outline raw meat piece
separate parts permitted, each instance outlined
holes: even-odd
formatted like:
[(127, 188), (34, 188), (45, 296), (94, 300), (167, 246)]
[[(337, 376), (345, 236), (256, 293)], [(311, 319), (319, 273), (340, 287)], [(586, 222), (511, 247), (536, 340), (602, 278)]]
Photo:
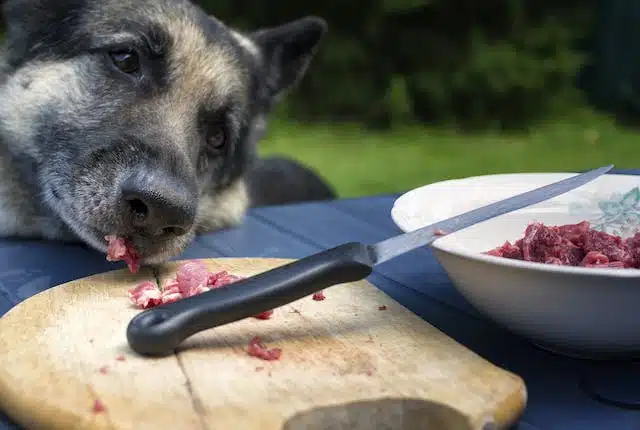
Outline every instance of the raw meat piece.
[(146, 309), (160, 305), (162, 302), (162, 293), (155, 284), (149, 281), (145, 281), (137, 286), (128, 290), (131, 302), (141, 308)]
[(240, 280), (244, 278), (242, 278), (231, 274), (226, 271), (223, 271), (215, 273), (209, 273), (207, 284), (210, 288), (219, 288)]
[(543, 262), (546, 264), (559, 265), (563, 265), (563, 264), (562, 260), (556, 257), (549, 257)]
[(273, 310), (268, 310), (270, 311), (266, 311), (260, 314), (255, 316), (254, 318), (261, 319), (265, 320), (270, 319), (274, 312)]
[(502, 245), (484, 253), (489, 255), (527, 261), (556, 265), (608, 268), (640, 268), (640, 233), (625, 240), (620, 237), (592, 229), (589, 222), (585, 221), (579, 223), (557, 226), (547, 226), (541, 223), (533, 223), (527, 226), (523, 237), (517, 240), (513, 245), (508, 241)]
[(508, 240), (502, 246), (488, 252), (489, 255), (491, 255), (508, 258), (522, 260), (523, 258), (522, 251), (520, 247), (516, 245), (512, 245)]
[(524, 260), (544, 263), (550, 261), (557, 265), (558, 260), (562, 265), (576, 265), (584, 258), (584, 251), (560, 234), (557, 228), (553, 227), (548, 227), (540, 223), (533, 223), (527, 227), (523, 240), (522, 251)]
[(182, 263), (178, 269), (175, 280), (181, 294), (186, 297), (192, 296), (198, 293), (198, 291), (203, 292), (202, 288), (208, 285), (209, 271), (202, 261), (195, 260)]
[(584, 247), (587, 252), (596, 251), (605, 255), (611, 263), (615, 261), (624, 263), (625, 267), (632, 267), (634, 258), (633, 257), (623, 240), (619, 236), (615, 236), (602, 232), (594, 230), (590, 230), (586, 235), (584, 240), (585, 242)]
[(584, 221), (577, 224), (571, 224), (559, 226), (558, 229), (559, 234), (577, 246), (582, 247), (584, 246), (584, 238), (586, 234), (590, 229), (590, 222)]
[[(201, 261), (193, 260), (182, 263), (179, 267), (175, 278), (167, 280), (161, 290), (151, 282), (147, 281), (129, 290), (132, 303), (143, 309), (150, 308), (171, 303), (218, 288), (231, 284), (244, 278), (223, 271), (215, 273), (209, 271)], [(275, 311), (269, 310), (253, 317), (262, 320), (270, 319)]]
[(260, 338), (256, 336), (250, 340), (247, 351), (249, 355), (269, 361), (275, 360), (279, 360), (281, 356), (282, 350), (279, 348), (275, 348), (269, 349), (262, 343)]
[(601, 252), (595, 251), (589, 251), (582, 261), (580, 265), (583, 266), (600, 266), (609, 264), (609, 258)]
[(178, 283), (174, 280), (166, 282), (164, 287), (162, 291), (162, 304), (166, 304), (175, 302), (180, 300), (184, 298), (184, 296), (181, 292)]
[(312, 295), (313, 300), (318, 301), (322, 301), (326, 299), (325, 295), (324, 295), (323, 291), (320, 291)]
[(131, 273), (138, 273), (140, 266), (140, 255), (131, 242), (125, 239), (113, 235), (109, 235), (104, 238), (108, 243), (107, 258), (106, 256), (107, 261), (113, 262), (120, 261), (124, 261), (127, 265)]
[(93, 408), (92, 409), (94, 413), (101, 413), (106, 411), (106, 407), (104, 405), (101, 401), (96, 399), (94, 402)]
[(634, 261), (633, 267), (640, 268), (640, 231), (633, 236), (627, 239), (626, 244), (631, 253), (633, 257)]

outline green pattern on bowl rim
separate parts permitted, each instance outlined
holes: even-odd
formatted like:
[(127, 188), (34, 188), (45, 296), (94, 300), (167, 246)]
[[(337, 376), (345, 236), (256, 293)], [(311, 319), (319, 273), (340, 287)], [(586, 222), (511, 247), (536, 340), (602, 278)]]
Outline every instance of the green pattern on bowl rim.
[(597, 211), (598, 215), (586, 218), (594, 229), (625, 238), (632, 236), (640, 231), (640, 187), (635, 187), (625, 193), (613, 193), (608, 198), (589, 204), (573, 203), (569, 209), (569, 213), (574, 216), (579, 216), (587, 214), (593, 215)]

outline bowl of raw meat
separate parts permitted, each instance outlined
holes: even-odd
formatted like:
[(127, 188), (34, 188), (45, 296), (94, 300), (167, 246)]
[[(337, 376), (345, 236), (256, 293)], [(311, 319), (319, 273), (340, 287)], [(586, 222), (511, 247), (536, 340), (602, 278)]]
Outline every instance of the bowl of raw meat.
[[(609, 174), (570, 192), (546, 201), (478, 224), (466, 229), (440, 237), (432, 245), (433, 252), (453, 283), (469, 303), (492, 320), (541, 347), (567, 355), (597, 359), (640, 358), (640, 207), (640, 176)], [(404, 231), (410, 231), (467, 211), (569, 177), (575, 173), (533, 173), (490, 175), (441, 182), (421, 187), (404, 194), (395, 202), (391, 215), (396, 224)]]

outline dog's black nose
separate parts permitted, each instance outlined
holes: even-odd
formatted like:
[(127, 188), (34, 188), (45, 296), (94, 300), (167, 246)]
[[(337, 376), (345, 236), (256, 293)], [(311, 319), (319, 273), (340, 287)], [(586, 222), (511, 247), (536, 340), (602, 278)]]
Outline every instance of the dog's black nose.
[(177, 236), (186, 234), (194, 224), (196, 215), (196, 202), (197, 196), (193, 196), (191, 191), (177, 181), (164, 177), (156, 172), (145, 175), (130, 176), (122, 185), (121, 189), (123, 216), (128, 227), (140, 234), (151, 236)]

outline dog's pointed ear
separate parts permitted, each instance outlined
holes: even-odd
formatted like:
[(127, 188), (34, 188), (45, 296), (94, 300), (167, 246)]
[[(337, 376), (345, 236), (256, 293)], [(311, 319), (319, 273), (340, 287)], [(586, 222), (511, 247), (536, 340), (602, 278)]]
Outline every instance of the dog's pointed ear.
[(249, 35), (260, 51), (263, 62), (267, 75), (267, 85), (272, 97), (276, 97), (281, 93), (292, 87), (304, 76), (311, 61), (315, 55), (319, 45), (327, 31), (327, 24), (323, 19), (313, 16), (307, 16), (280, 26), (257, 30)]

